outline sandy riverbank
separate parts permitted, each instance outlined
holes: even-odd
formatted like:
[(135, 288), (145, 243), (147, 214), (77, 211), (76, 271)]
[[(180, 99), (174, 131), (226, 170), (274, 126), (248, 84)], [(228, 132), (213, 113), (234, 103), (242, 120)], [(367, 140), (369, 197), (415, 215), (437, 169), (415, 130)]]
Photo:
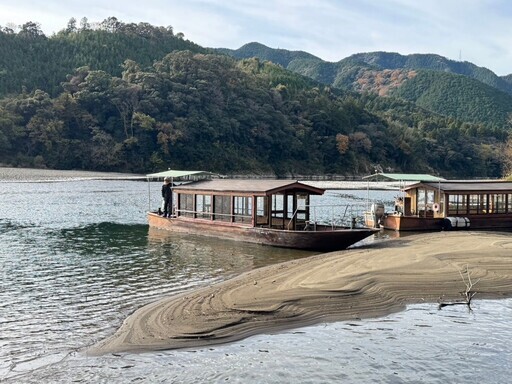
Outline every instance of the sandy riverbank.
[(27, 181), (34, 182), (64, 181), (71, 180), (90, 180), (92, 179), (99, 180), (103, 179), (108, 180), (113, 180), (117, 179), (121, 180), (138, 179), (144, 179), (146, 178), (142, 175), (108, 172), (80, 171), (78, 170), (58, 170), (44, 169), (24, 168), (0, 167), (0, 182), (23, 182)]
[(444, 232), (412, 236), (377, 244), (372, 247), (325, 254), (254, 270), (229, 281), (164, 299), (136, 310), (113, 336), (90, 349), (89, 354), (100, 354), (113, 352), (155, 350), (203, 346), (239, 340), (256, 333), (269, 333), (327, 321), (356, 319), (380, 316), (403, 309), (406, 304), (422, 302), (448, 302), (461, 299), (460, 292), (466, 289), (459, 272), (468, 268), (473, 283), (480, 279), (472, 289), (477, 292), (475, 299), (506, 297), (512, 296), (512, 236), (505, 234), (478, 232)]

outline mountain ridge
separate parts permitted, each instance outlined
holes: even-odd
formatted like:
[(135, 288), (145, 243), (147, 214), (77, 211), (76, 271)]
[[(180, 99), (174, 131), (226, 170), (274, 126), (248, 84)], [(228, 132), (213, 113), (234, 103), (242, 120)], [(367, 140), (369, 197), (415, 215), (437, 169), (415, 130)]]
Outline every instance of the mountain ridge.
[[(259, 43), (249, 43), (236, 50), (224, 50), (223, 52), (239, 58), (257, 57), (262, 60), (268, 60), (281, 65), (287, 69), (333, 87), (360, 92), (371, 92), (383, 96), (401, 97), (435, 113), (455, 118), (466, 118), (470, 121), (503, 126), (512, 112), (512, 74), (501, 77), (485, 67), (480, 67), (472, 63), (451, 60), (437, 54), (418, 54), (402, 55), (398, 53), (381, 51), (353, 54), (337, 62), (329, 62), (301, 51), (275, 50)], [(427, 77), (432, 88), (438, 89), (437, 94), (448, 95), (449, 105), (445, 105), (433, 99), (432, 93), (424, 83)], [(457, 88), (453, 88), (453, 84), (457, 84)], [(400, 89), (407, 84), (406, 89)]]
[[(500, 76), (496, 74), (491, 70), (468, 61), (456, 61), (435, 53), (416, 53), (404, 55), (397, 52), (381, 51), (364, 52), (356, 53), (336, 61), (332, 61), (324, 60), (310, 53), (300, 50), (290, 50), (279, 48), (272, 48), (258, 42), (252, 42), (242, 45), (239, 49), (217, 48), (210, 48), (213, 50), (228, 53), (237, 58), (247, 58), (247, 52), (253, 54), (253, 57), (258, 57), (255, 53), (267, 53), (277, 54), (279, 52), (293, 59), (276, 62), (274, 63), (287, 67), (291, 61), (298, 59), (311, 59), (333, 65), (339, 64), (348, 61), (364, 63), (370, 65), (388, 69), (408, 68), (415, 69), (431, 69), (444, 70), (472, 77), (479, 75), (483, 77), (487, 76), (499, 78), (494, 83), (490, 81), (489, 85), (496, 87), (504, 87), (512, 93), (512, 72), (506, 75)], [(431, 62), (437, 63), (437, 69), (426, 63)]]

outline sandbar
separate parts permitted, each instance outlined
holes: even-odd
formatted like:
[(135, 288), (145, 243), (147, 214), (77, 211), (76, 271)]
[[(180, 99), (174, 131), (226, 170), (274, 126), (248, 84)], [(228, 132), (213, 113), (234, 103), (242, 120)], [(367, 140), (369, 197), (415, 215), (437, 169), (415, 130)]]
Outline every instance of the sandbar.
[(0, 166), (0, 182), (50, 182), (65, 181), (88, 180), (146, 180), (145, 176), (141, 175), (121, 173), (92, 171), (72, 170), (37, 169), (33, 168), (24, 168), (4, 167)]
[(402, 310), (409, 304), (427, 302), (448, 303), (463, 300), (461, 293), (467, 289), (463, 280), (471, 279), (476, 299), (512, 297), (512, 233), (464, 231), (420, 234), (377, 243), (360, 248), (323, 254), (257, 269), (220, 283), (162, 299), (138, 309), (126, 319), (115, 334), (90, 348), (87, 352), (92, 355), (119, 352), (137, 352), (208, 346), (240, 340), (252, 335), (264, 333), (268, 334), (318, 323), (377, 317)]

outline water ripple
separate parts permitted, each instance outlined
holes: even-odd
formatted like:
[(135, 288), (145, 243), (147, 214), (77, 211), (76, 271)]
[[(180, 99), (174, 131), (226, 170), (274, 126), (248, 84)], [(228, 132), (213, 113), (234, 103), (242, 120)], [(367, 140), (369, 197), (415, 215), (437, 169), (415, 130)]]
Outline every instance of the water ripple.
[[(234, 344), (194, 350), (150, 353), (136, 355), (120, 354), (92, 358), (84, 355), (83, 349), (112, 334), (127, 316), (137, 308), (162, 297), (196, 287), (208, 285), (260, 266), (307, 256), (311, 254), (208, 239), (148, 231), (144, 216), (147, 205), (147, 182), (70, 181), (65, 183), (2, 184), (0, 205), (0, 381), (16, 383), (121, 382), (209, 382), (252, 383), (308, 382), (313, 383), (338, 382), (364, 383), (371, 382), (506, 382), (512, 372), (512, 354), (508, 341), (511, 337), (512, 302), (508, 300), (493, 302), (475, 301), (474, 313), (466, 313), (463, 308), (438, 309), (428, 305), (410, 307), (407, 311), (381, 319), (321, 325), (275, 335), (259, 335)], [(345, 196), (357, 200), (367, 192), (352, 191)], [(157, 207), (159, 198), (155, 191), (152, 204)], [(30, 185), (30, 193), (19, 193)]]

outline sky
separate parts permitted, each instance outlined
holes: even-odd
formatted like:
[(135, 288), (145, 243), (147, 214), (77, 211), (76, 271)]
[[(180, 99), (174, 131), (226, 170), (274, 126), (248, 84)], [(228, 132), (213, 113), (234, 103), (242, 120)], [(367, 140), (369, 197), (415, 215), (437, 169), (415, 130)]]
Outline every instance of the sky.
[(99, 22), (113, 16), (125, 23), (147, 22), (156, 26), (172, 26), (175, 32), (182, 32), (187, 39), (204, 47), (236, 49), (249, 42), (258, 42), (273, 48), (306, 51), (327, 61), (335, 62), (356, 53), (377, 51), (396, 52), (405, 55), (415, 53), (433, 53), (455, 60), (468, 61), (478, 66), (485, 67), (501, 76), (512, 73), (512, 0), (506, 0), (243, 0), (59, 0), (0, 0), (0, 26), (21, 25), (29, 21), (40, 23), (42, 31), (48, 36), (65, 28), (72, 16), (79, 21), (85, 16), (89, 22)]

